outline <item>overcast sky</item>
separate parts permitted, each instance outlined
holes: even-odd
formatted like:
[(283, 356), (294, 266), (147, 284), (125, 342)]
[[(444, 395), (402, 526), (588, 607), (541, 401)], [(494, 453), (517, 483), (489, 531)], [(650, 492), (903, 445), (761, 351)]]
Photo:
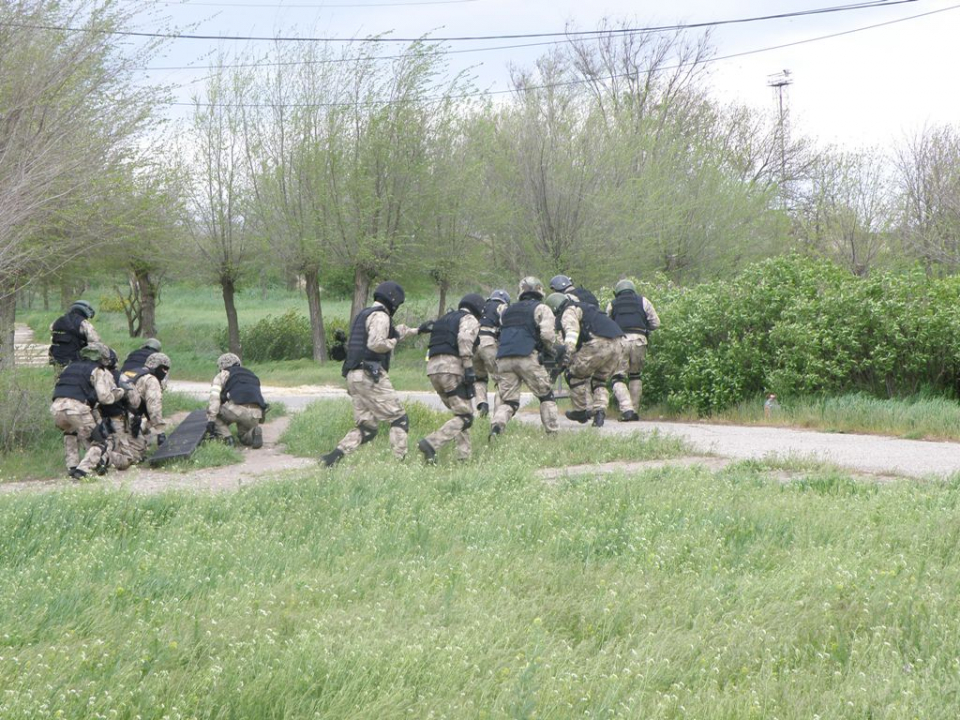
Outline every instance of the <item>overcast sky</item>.
[[(785, 91), (794, 128), (823, 142), (851, 146), (892, 143), (928, 124), (960, 124), (960, 57), (960, 0), (917, 0), (898, 5), (717, 27), (711, 36), (717, 56), (728, 56), (883, 24), (888, 25), (711, 63), (713, 89), (716, 98), (742, 102), (773, 113), (776, 100), (767, 83), (771, 75), (787, 69), (793, 82)], [(582, 30), (595, 29), (602, 18), (629, 19), (632, 26), (697, 23), (762, 16), (854, 4), (856, 0), (541, 0), (216, 0), (189, 0), (161, 4), (174, 26), (197, 25), (188, 32), (210, 35), (296, 35), (355, 37), (392, 31), (396, 37), (486, 35), (561, 32), (569, 22)], [(219, 46), (233, 51), (258, 44), (178, 39), (153, 66), (197, 64), (199, 71), (151, 71), (151, 80), (182, 83), (177, 99), (186, 101), (203, 86), (188, 83), (203, 76), (204, 59)], [(508, 64), (529, 66), (548, 46), (450, 54), (452, 69), (473, 66), (479, 87), (494, 90), (508, 89)], [(447, 47), (456, 50), (535, 42), (531, 40), (450, 42)], [(143, 18), (140, 29), (147, 29), (150, 22)]]

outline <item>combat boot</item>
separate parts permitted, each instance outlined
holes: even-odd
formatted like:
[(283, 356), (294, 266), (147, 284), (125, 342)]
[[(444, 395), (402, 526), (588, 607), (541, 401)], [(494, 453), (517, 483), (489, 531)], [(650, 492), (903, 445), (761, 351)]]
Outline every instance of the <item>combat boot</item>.
[(436, 464), (436, 451), (430, 443), (425, 439), (423, 439), (418, 442), (417, 448), (422, 454), (426, 463), (431, 464)]
[(569, 410), (565, 412), (565, 418), (582, 424), (587, 423), (591, 416), (586, 410)]
[(324, 466), (329, 468), (335, 465), (344, 457), (344, 453), (338, 448), (336, 448), (328, 454), (322, 455), (320, 459)]
[(254, 449), (258, 449), (262, 448), (263, 444), (263, 435), (261, 427), (258, 425), (252, 430), (252, 440), (251, 447)]
[(489, 411), (489, 406), (487, 402), (478, 403), (476, 410), (478, 417), (486, 417)]
[(592, 426), (598, 428), (603, 426), (605, 421), (605, 411), (601, 409), (596, 411), (593, 415), (593, 421)]
[(86, 478), (87, 474), (85, 471), (81, 470), (75, 467), (70, 470), (69, 475), (70, 478), (76, 480), (81, 480)]
[(488, 443), (496, 438), (498, 438), (502, 434), (504, 429), (502, 425), (496, 424), (492, 424), (490, 430), (488, 437)]
[(635, 422), (641, 420), (637, 412), (631, 410), (623, 413), (620, 418), (620, 422)]

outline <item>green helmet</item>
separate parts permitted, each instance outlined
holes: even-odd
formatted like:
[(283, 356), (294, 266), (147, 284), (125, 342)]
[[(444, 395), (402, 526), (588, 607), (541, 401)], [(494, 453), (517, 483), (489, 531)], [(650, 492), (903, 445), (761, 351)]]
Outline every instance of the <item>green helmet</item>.
[(560, 311), (562, 307), (569, 299), (564, 293), (555, 292), (546, 297), (544, 302), (551, 310), (555, 315)]
[(79, 353), (80, 357), (85, 360), (96, 362), (105, 367), (109, 366), (111, 359), (111, 349), (103, 343), (91, 343), (81, 349)]
[(623, 292), (627, 291), (636, 292), (636, 288), (634, 283), (631, 280), (625, 279), (617, 283), (614, 289), (614, 294), (618, 295)]
[(161, 342), (155, 338), (148, 338), (144, 343), (143, 347), (148, 348), (156, 352), (161, 352), (162, 348)]
[(544, 293), (543, 283), (537, 278), (533, 276), (527, 276), (522, 279), (519, 284), (519, 293), (522, 294), (528, 292), (538, 293), (542, 297)]

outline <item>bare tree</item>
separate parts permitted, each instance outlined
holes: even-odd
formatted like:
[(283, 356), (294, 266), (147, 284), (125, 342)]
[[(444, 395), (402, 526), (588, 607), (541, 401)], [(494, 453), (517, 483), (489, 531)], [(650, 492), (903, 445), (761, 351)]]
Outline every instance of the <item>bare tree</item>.
[(254, 243), (247, 215), (250, 209), (248, 168), (242, 123), (242, 108), (248, 88), (248, 78), (238, 71), (227, 72), (222, 57), (210, 76), (204, 99), (196, 98), (192, 120), (185, 129), (180, 150), (183, 192), (187, 202), (183, 222), (199, 253), (203, 272), (213, 277), (220, 285), (227, 319), (229, 350), (241, 355), (239, 328), (235, 299), (237, 286), (247, 269)]
[[(135, 140), (150, 114), (156, 90), (137, 88), (132, 75), (156, 49), (156, 43), (147, 43), (134, 53), (120, 46), (107, 30), (127, 25), (138, 8), (110, 0), (74, 0), (62, 3), (45, 0), (19, 0), (0, 5), (0, 238), (0, 369), (13, 365), (12, 341), (16, 290), (31, 278), (41, 277), (65, 265), (80, 252), (92, 249), (76, 241), (78, 235), (49, 232), (57, 214), (73, 208), (81, 208), (101, 200), (104, 184), (101, 179), (114, 164), (128, 160)], [(57, 29), (79, 27), (83, 32)]]
[(924, 129), (909, 137), (896, 153), (895, 160), (898, 190), (902, 200), (899, 223), (901, 239), (908, 252), (922, 261), (929, 272), (955, 272), (960, 265), (960, 134), (955, 128), (943, 126)]

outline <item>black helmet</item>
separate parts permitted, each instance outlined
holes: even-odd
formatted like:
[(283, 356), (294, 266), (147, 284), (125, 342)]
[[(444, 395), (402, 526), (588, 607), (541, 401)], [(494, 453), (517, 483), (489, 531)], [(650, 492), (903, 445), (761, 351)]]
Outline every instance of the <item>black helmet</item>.
[(92, 319), (95, 315), (95, 311), (89, 302), (82, 300), (77, 300), (69, 307), (69, 312), (77, 312), (83, 315), (87, 319)]
[(106, 367), (111, 370), (115, 369), (118, 361), (118, 357), (116, 353), (112, 348), (108, 348), (109, 350), (109, 361)]
[(386, 281), (378, 285), (375, 289), (373, 295), (374, 299), (386, 306), (390, 314), (393, 315), (405, 299), (405, 294), (403, 288), (397, 283), (393, 281)]
[(571, 278), (565, 275), (557, 275), (552, 278), (549, 284), (551, 289), (555, 292), (563, 293), (574, 284)]
[(503, 303), (510, 305), (511, 299), (509, 294), (506, 290), (498, 289), (493, 291), (488, 299), (491, 300), (496, 300)]
[(464, 296), (460, 301), (458, 305), (458, 310), (465, 310), (478, 318), (482, 315), (485, 299), (479, 294), (475, 293), (471, 293)]

